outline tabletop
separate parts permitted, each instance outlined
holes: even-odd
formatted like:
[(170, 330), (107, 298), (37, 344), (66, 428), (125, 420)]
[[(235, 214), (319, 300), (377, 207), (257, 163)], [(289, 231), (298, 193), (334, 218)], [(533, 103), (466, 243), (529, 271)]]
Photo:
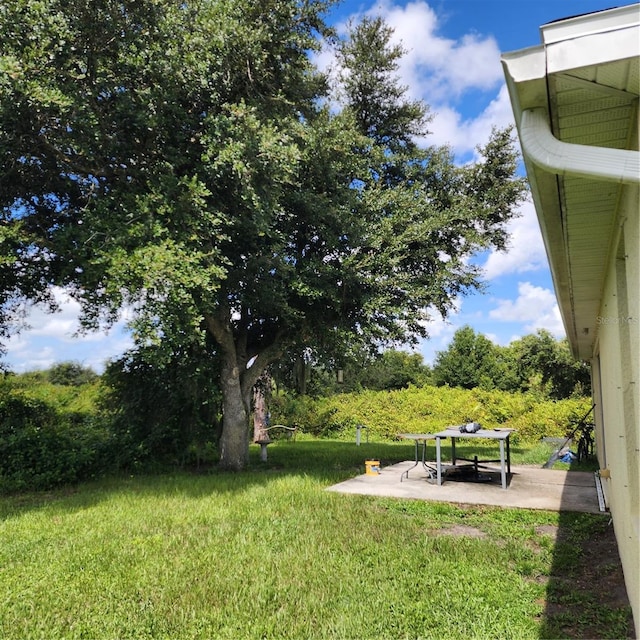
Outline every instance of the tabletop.
[(505, 428), (495, 429), (481, 429), (473, 433), (466, 432), (462, 432), (456, 427), (451, 427), (432, 435), (438, 438), (443, 438), (448, 437), (455, 438), (459, 437), (470, 438), (480, 438), (500, 440), (507, 440), (514, 430)]

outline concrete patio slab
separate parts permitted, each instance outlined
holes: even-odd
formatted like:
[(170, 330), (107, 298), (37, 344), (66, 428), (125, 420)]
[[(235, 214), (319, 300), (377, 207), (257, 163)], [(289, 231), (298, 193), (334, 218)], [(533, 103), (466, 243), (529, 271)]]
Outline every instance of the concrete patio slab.
[[(483, 469), (482, 473), (492, 477), (490, 482), (475, 482), (446, 479), (441, 486), (437, 486), (434, 480), (430, 480), (421, 464), (413, 468), (413, 460), (382, 468), (377, 475), (361, 475), (332, 486), (327, 490), (344, 493), (457, 503), (491, 505), (504, 507), (597, 513), (601, 513), (594, 473), (546, 469), (532, 466), (512, 466), (507, 490), (502, 489), (500, 483), (500, 473), (488, 472)], [(409, 468), (409, 475), (401, 481), (401, 477)]]

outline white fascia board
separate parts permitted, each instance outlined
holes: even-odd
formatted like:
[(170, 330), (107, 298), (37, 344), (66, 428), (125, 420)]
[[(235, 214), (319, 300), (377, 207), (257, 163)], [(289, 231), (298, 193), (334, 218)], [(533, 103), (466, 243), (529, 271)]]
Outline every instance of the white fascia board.
[(635, 25), (612, 32), (598, 33), (571, 39), (546, 45), (546, 60), (547, 74), (559, 73), (583, 67), (600, 65), (613, 61), (640, 57), (640, 26)]
[(516, 122), (519, 128), (520, 115), (523, 109), (541, 107), (547, 107), (548, 101), (546, 70), (546, 52), (542, 46), (502, 54), (501, 61)]
[(501, 54), (501, 58), (506, 74), (511, 77), (514, 83), (518, 83), (545, 78), (546, 74), (546, 60), (545, 49), (542, 45)]
[(635, 25), (640, 25), (640, 3), (573, 17), (548, 23), (540, 27), (541, 41), (547, 45), (593, 34), (615, 31)]

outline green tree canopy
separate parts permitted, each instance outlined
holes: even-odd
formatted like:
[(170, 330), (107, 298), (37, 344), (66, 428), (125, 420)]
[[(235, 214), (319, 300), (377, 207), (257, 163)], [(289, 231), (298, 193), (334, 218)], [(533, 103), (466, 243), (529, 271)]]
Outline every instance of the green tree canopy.
[(409, 342), (424, 334), (428, 307), (447, 313), (455, 296), (481, 286), (480, 273), (468, 259), (479, 250), (505, 246), (505, 227), (524, 191), (523, 181), (515, 178), (516, 155), (510, 131), (495, 131), (474, 164), (458, 168), (448, 148), (420, 147), (414, 136), (425, 132), (429, 108), (407, 100), (396, 74), (401, 50), (391, 44), (391, 30), (378, 20), (364, 20), (337, 49), (344, 73), (342, 108), (327, 107), (328, 81), (314, 68), (309, 57), (328, 33), (322, 18), (330, 3), (316, 0), (201, 0), (192, 4), (162, 0), (49, 0), (7, 0), (0, 11), (0, 159), (0, 198), (9, 227), (21, 226), (28, 236), (28, 257), (47, 270), (48, 280), (71, 288), (82, 302), (87, 326), (115, 317), (124, 303), (134, 309), (136, 338), (140, 345), (161, 344), (171, 353), (184, 343), (213, 341), (219, 364), (223, 416), (221, 464), (239, 470), (248, 462), (248, 417), (250, 390), (260, 373), (291, 344), (337, 356), (349, 341), (376, 348), (382, 343)]
[(525, 336), (519, 340), (515, 341), (509, 346), (516, 364), (518, 376), (522, 390), (527, 390), (534, 385), (537, 379), (548, 388), (548, 394), (555, 399), (567, 398), (574, 394), (583, 395), (590, 393), (591, 388), (590, 369), (586, 363), (575, 360), (571, 354), (567, 339), (556, 340), (550, 332), (544, 329), (539, 329), (536, 333)]
[(456, 331), (450, 344), (446, 350), (438, 352), (433, 368), (433, 379), (436, 385), (446, 385), (470, 389), (482, 386), (495, 386), (495, 381), (499, 374), (498, 349), (490, 340), (483, 335), (475, 332), (472, 327), (466, 325)]
[(548, 330), (540, 329), (534, 334), (529, 334), (505, 347), (496, 345), (485, 336), (476, 332), (468, 325), (456, 331), (448, 348), (438, 353), (433, 369), (434, 384), (460, 387), (469, 389), (477, 387), (495, 388), (507, 391), (537, 391), (550, 398), (561, 399), (590, 393), (590, 373), (588, 365), (572, 358), (566, 338), (557, 341)]
[[(411, 385), (422, 386), (431, 382), (430, 368), (423, 361), (422, 354), (393, 349), (387, 349), (373, 355), (365, 350), (357, 354), (351, 353), (341, 359), (337, 369), (328, 369), (320, 362), (310, 363), (301, 358), (294, 360), (285, 357), (270, 369), (277, 386), (290, 390), (299, 395), (310, 395), (315, 397), (330, 396), (337, 393), (347, 393), (358, 392), (364, 389), (380, 391), (406, 388)], [(340, 370), (340, 380), (337, 378)]]
[[(207, 443), (216, 442), (220, 435), (219, 423), (221, 400), (217, 377), (212, 374), (212, 355), (207, 344), (199, 345), (186, 341), (181, 348), (169, 353), (164, 345), (153, 345), (128, 351), (120, 358), (109, 363), (102, 377), (104, 391), (101, 397), (101, 406), (109, 420), (119, 448), (119, 463), (124, 466), (164, 463), (179, 464), (192, 463), (199, 464), (206, 456)], [(161, 354), (153, 353), (161, 350)]]
[(68, 361), (55, 364), (46, 372), (48, 380), (52, 384), (71, 386), (79, 386), (94, 382), (100, 377), (89, 367), (87, 367), (78, 362)]
[(385, 351), (376, 358), (369, 361), (359, 373), (359, 383), (363, 388), (375, 390), (392, 390), (406, 388), (410, 385), (422, 386), (430, 382), (430, 368), (424, 364), (422, 355), (391, 349)]

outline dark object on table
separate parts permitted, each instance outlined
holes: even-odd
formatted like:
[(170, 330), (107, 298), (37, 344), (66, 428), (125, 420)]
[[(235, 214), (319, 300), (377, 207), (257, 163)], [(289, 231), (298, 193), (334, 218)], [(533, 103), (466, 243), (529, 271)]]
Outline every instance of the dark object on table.
[(476, 422), (470, 422), (460, 426), (459, 429), (461, 433), (474, 433), (478, 431), (482, 428), (480, 424)]

